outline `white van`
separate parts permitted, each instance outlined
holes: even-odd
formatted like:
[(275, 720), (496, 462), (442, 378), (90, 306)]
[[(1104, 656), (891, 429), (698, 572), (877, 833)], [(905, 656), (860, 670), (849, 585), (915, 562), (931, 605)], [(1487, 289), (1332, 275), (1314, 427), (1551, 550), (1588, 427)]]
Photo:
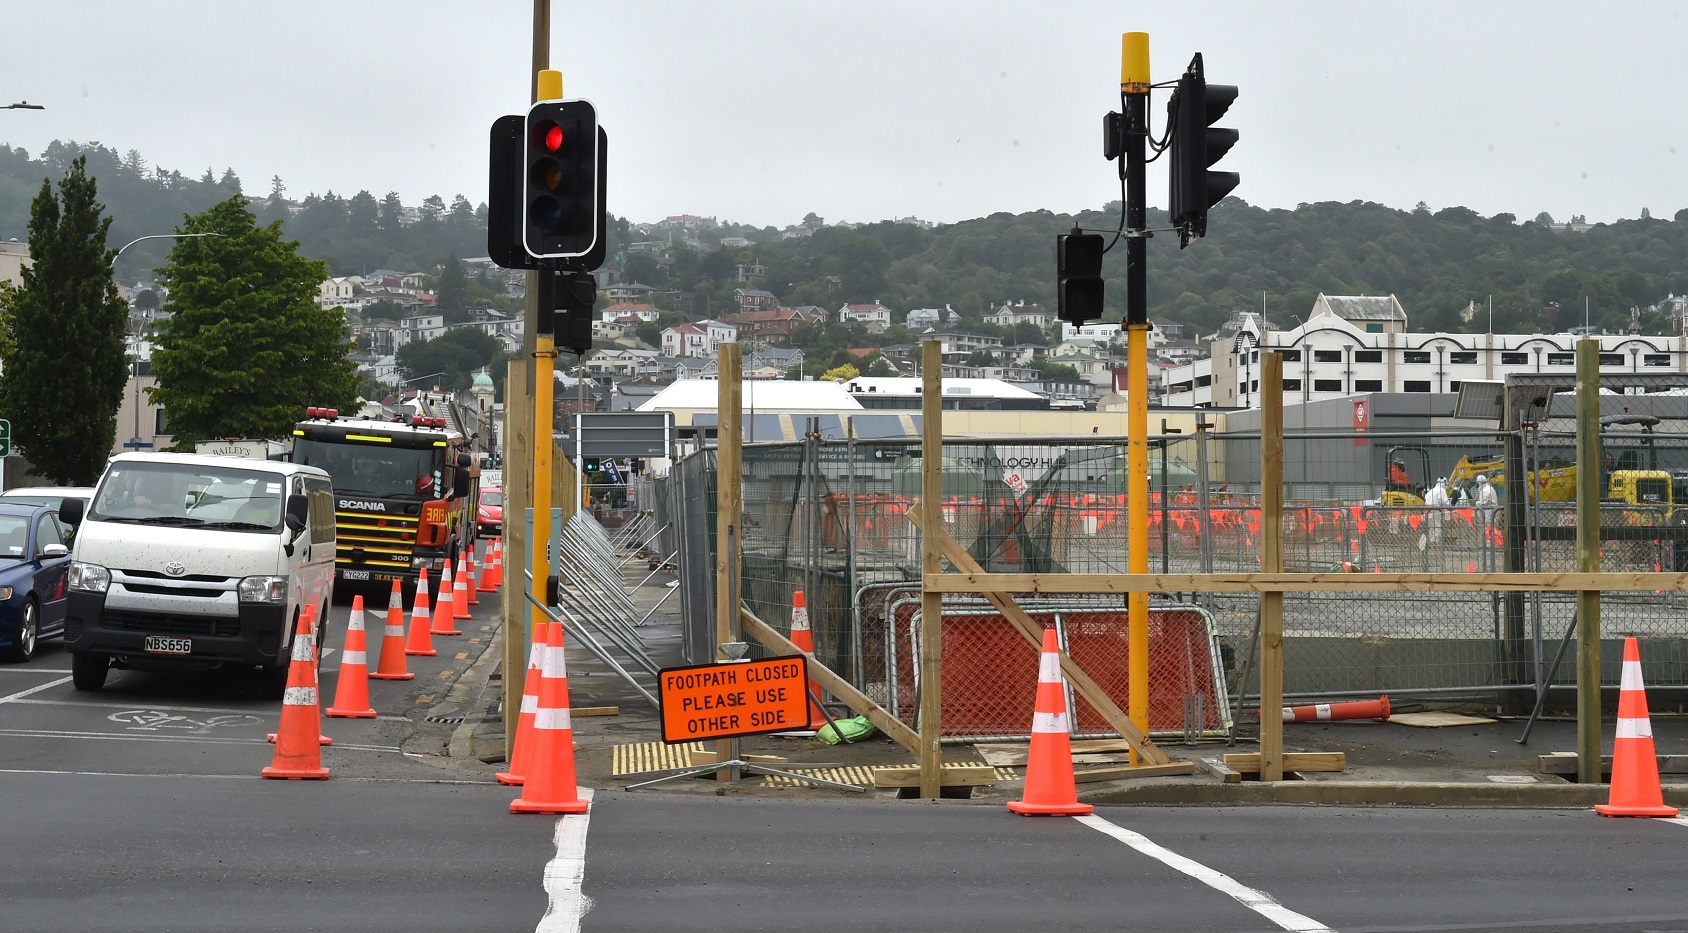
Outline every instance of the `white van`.
[(125, 453), (112, 458), (89, 503), (66, 499), (60, 517), (77, 528), (70, 569), (65, 645), (71, 656), (74, 687), (86, 691), (101, 690), (110, 668), (162, 671), (224, 669), (253, 671), (267, 692), (279, 696), (286, 685), (292, 639), (303, 605), (317, 606), (319, 640), (325, 628), (333, 583), (336, 546), (334, 503), (329, 475), (321, 469), (284, 462), (166, 453)]

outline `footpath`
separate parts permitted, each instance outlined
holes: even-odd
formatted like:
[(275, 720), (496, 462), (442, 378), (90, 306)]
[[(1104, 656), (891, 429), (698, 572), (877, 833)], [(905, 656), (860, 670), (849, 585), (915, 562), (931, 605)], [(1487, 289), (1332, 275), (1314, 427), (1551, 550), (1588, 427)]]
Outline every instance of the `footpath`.
[[(1285, 752), (1343, 752), (1343, 770), (1291, 772), (1283, 782), (1264, 783), (1222, 768), (1224, 755), (1259, 751), (1253, 711), (1244, 711), (1235, 740), (1209, 739), (1186, 744), (1180, 736), (1156, 740), (1170, 757), (1198, 764), (1194, 774), (1090, 781), (1083, 772), (1123, 765), (1125, 757), (1083, 753), (1083, 743), (1075, 741), (1078, 800), (1089, 804), (1198, 805), (1291, 804), (1388, 806), (1585, 808), (1608, 801), (1608, 786), (1575, 784), (1576, 723), (1564, 717), (1546, 717), (1533, 724), (1527, 745), (1518, 743), (1526, 725), (1524, 717), (1498, 716), (1493, 708), (1394, 697), (1395, 709), (1453, 714), (1436, 718), (1458, 724), (1430, 727), (1372, 720), (1284, 723)], [(715, 747), (665, 745), (657, 710), (592, 653), (571, 645), (566, 658), (572, 719), (578, 785), (598, 789), (620, 789), (696, 762), (692, 755)], [(505, 767), (504, 730), (499, 711), (501, 647), (494, 637), (440, 706), (454, 720), (448, 744), (453, 769), (487, 778)], [(897, 790), (871, 788), (873, 768), (916, 764), (910, 753), (881, 735), (848, 744), (827, 745), (809, 736), (757, 736), (740, 739), (741, 758), (869, 788), (865, 796), (894, 801)], [(1650, 718), (1666, 804), (1688, 808), (1688, 772), (1688, 749), (1688, 716), (1680, 712), (1680, 697), (1659, 695)], [(944, 762), (996, 766), (997, 783), (975, 787), (965, 799), (946, 799), (944, 803), (1002, 805), (1022, 797), (1024, 768), (1012, 766), (1021, 743), (944, 745)], [(669, 781), (638, 792), (792, 797), (833, 796), (848, 792), (749, 774), (731, 783), (709, 776)], [(662, 667), (683, 665), (678, 599), (673, 595), (640, 630), (650, 655)], [(673, 576), (660, 574), (633, 596), (643, 612), (666, 593)], [(1617, 723), (1610, 712), (1601, 725), (1609, 767)], [(1570, 758), (1545, 772), (1540, 757), (1556, 753)], [(614, 715), (587, 715), (609, 708)]]

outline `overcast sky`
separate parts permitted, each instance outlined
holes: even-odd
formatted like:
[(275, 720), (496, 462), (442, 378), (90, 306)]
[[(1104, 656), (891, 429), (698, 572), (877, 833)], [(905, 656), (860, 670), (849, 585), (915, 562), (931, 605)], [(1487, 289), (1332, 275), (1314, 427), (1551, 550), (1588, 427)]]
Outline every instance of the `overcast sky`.
[[(908, 216), (947, 223), (1004, 211), (1092, 209), (1119, 197), (1117, 177), (1100, 155), (1101, 115), (1118, 107), (1120, 33), (1149, 32), (1153, 80), (1172, 81), (1199, 50), (1210, 81), (1241, 87), (1227, 122), (1242, 139), (1220, 166), (1243, 174), (1236, 195), (1256, 205), (1291, 208), (1301, 202), (1366, 199), (1409, 210), (1414, 204), (1606, 221), (1688, 208), (1688, 108), (1680, 103), (1685, 5), (1668, 2), (1173, 3), (881, 0), (753, 2), (554, 0), (551, 63), (564, 72), (566, 96), (592, 99), (611, 138), (609, 210), (642, 222), (684, 212), (764, 226), (794, 224), (812, 210), (832, 223)], [(397, 191), (407, 205), (434, 194), (485, 201), (487, 128), (498, 114), (524, 112), (529, 97), (532, 0), (288, 0), (260, 3), (231, 0), (9, 0), (0, 23), (0, 105), (26, 99), (48, 109), (0, 111), (0, 141), (38, 155), (51, 140), (95, 141), (191, 176), (233, 167), (249, 195), (264, 196), (277, 175), (290, 195)], [(1149, 203), (1165, 206), (1165, 167), (1150, 165)], [(1150, 109), (1157, 134), (1164, 120), (1166, 92), (1157, 90)]]

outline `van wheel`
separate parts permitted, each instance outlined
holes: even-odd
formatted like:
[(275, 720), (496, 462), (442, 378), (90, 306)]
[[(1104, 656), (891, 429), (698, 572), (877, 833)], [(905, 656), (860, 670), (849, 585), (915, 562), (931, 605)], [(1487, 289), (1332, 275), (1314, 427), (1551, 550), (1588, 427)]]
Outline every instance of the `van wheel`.
[(252, 674), (255, 692), (263, 699), (278, 700), (284, 697), (289, 675), (290, 663), (285, 663), (277, 667), (256, 669)]
[(104, 656), (86, 652), (71, 655), (73, 685), (76, 690), (86, 692), (97, 692), (103, 688), (110, 666), (109, 660)]

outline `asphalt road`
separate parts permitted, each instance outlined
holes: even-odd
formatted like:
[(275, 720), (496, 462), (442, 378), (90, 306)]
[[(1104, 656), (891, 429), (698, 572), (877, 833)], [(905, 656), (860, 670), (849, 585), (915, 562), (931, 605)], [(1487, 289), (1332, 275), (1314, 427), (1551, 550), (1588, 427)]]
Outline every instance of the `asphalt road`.
[[(0, 930), (55, 931), (610, 931), (1379, 930), (1688, 930), (1688, 903), (1679, 880), (1688, 822), (1609, 820), (1586, 811), (1104, 807), (1091, 818), (1024, 818), (993, 804), (816, 794), (717, 794), (709, 781), (682, 782), (647, 791), (597, 790), (587, 817), (516, 816), (507, 811), (518, 791), (491, 783), (486, 765), (444, 756), (453, 724), (428, 722), (475, 692), (476, 650), (489, 644), (491, 607), (483, 605), (460, 639), (436, 638), (437, 658), (410, 659), (415, 681), (373, 683), (376, 720), (323, 719), (328, 782), (262, 781), (280, 708), (212, 679), (115, 672), (101, 694), (79, 694), (70, 687), (67, 657), (54, 641), (28, 664), (0, 668), (0, 838)], [(325, 698), (332, 698), (347, 607), (340, 605), (324, 662)]]

